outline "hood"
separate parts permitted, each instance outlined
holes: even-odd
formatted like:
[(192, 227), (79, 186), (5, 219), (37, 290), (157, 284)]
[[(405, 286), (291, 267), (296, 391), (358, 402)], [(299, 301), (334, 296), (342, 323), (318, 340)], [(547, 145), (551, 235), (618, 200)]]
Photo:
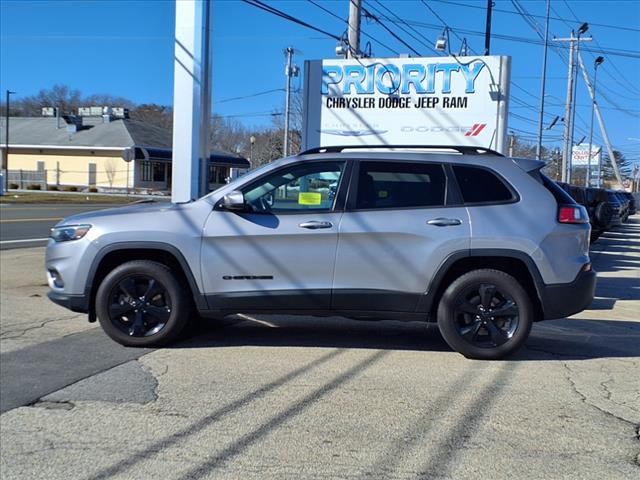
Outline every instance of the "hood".
[(77, 214), (67, 217), (59, 222), (56, 226), (88, 223), (91, 224), (108, 217), (134, 215), (143, 214), (147, 215), (162, 212), (183, 209), (185, 204), (177, 204), (173, 203), (152, 201), (153, 202), (138, 203), (130, 204), (117, 207)]

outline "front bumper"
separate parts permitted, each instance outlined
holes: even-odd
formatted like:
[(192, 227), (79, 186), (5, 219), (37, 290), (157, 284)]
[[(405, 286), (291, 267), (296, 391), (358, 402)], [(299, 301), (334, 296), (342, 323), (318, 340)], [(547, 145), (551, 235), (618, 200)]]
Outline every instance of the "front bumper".
[(70, 295), (50, 290), (47, 295), (49, 299), (55, 303), (72, 311), (80, 313), (89, 313), (89, 303), (88, 298), (84, 295)]
[(584, 310), (592, 303), (595, 294), (596, 280), (596, 272), (592, 269), (588, 271), (581, 270), (573, 282), (562, 284), (556, 284), (544, 285), (541, 289), (540, 294), (542, 302), (542, 307), (545, 320), (550, 319), (564, 318)]

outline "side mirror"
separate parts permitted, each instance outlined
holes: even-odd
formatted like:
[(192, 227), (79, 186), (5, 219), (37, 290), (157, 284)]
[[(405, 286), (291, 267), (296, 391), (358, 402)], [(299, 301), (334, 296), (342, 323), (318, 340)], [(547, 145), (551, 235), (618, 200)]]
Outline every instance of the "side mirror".
[(226, 210), (237, 211), (245, 209), (245, 203), (243, 193), (237, 190), (235, 190), (223, 196), (220, 206)]

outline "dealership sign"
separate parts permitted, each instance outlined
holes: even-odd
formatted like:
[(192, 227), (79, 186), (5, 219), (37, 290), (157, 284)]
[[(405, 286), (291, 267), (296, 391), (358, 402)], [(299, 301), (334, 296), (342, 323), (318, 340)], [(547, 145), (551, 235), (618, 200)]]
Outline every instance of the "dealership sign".
[(592, 146), (591, 153), (591, 159), (589, 163), (589, 153), (588, 155), (589, 147), (586, 145), (579, 144), (581, 145), (574, 145), (572, 151), (572, 158), (571, 162), (572, 166), (587, 166), (588, 163), (593, 166), (597, 166), (600, 161), (600, 157), (602, 148), (599, 146)]
[(510, 57), (485, 56), (481, 57), (459, 57), (323, 60), (305, 62), (305, 110), (303, 144), (305, 148), (338, 145), (466, 145), (487, 147), (501, 152), (505, 150)]

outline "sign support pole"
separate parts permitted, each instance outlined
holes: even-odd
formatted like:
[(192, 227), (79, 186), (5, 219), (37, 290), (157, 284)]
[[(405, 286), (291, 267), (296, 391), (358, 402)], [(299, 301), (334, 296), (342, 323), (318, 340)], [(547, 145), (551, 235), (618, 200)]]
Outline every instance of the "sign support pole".
[(172, 195), (172, 202), (186, 202), (197, 198), (206, 193), (208, 184), (208, 171), (211, 98), (211, 45), (210, 0), (176, 0), (174, 75), (174, 96)]

